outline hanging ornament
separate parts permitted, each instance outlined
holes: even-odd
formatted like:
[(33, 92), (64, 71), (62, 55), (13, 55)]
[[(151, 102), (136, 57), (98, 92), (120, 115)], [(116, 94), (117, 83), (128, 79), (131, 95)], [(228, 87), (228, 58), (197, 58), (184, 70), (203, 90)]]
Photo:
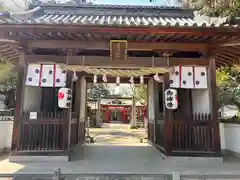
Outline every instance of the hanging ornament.
[(135, 77), (131, 76), (129, 82), (132, 84), (134, 84), (134, 78)]
[(140, 84), (144, 84), (144, 78), (142, 74), (140, 77)]
[(157, 72), (153, 77), (155, 81), (160, 82), (161, 80)]
[(117, 76), (116, 81), (116, 86), (119, 86), (120, 84), (120, 78), (121, 77)]
[(93, 79), (93, 83), (96, 84), (97, 82), (97, 75), (94, 75)]
[(104, 74), (102, 78), (103, 82), (106, 83), (107, 83), (107, 78), (105, 74)]
[(76, 74), (76, 71), (73, 71), (73, 80), (74, 82), (78, 80), (78, 78)]

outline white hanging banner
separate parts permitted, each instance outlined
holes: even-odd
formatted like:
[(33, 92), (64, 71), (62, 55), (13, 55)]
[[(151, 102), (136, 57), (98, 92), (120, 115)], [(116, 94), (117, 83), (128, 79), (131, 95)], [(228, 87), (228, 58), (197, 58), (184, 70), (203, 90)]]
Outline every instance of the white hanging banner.
[(93, 79), (93, 83), (96, 84), (97, 82), (97, 75), (94, 75)]
[(132, 84), (134, 84), (134, 78), (135, 77), (131, 76), (129, 82)]
[(120, 79), (119, 75), (116, 79), (116, 85), (119, 86), (120, 84)]
[(51, 87), (65, 87), (66, 85), (66, 70), (62, 70), (59, 65), (55, 64), (50, 65), (34, 64), (29, 64), (28, 67), (27, 73), (26, 80), (25, 84), (29, 86)]
[(157, 72), (153, 77), (155, 81), (160, 82), (161, 82), (161, 80)]
[(102, 78), (103, 82), (107, 83), (107, 79), (106, 75), (102, 75), (104, 76)]
[(76, 74), (76, 71), (73, 71), (73, 80), (74, 82), (78, 80), (78, 78)]
[(28, 67), (26, 80), (25, 84), (29, 86), (39, 86), (40, 74), (41, 69), (41, 65), (39, 64), (29, 64)]
[(42, 65), (41, 71), (40, 86), (45, 87), (53, 87), (54, 85), (54, 66), (52, 65)]
[(67, 71), (63, 69), (61, 69), (59, 65), (56, 65), (54, 68), (54, 87), (65, 87), (66, 85), (66, 77)]
[(144, 78), (142, 74), (140, 77), (140, 84), (144, 84)]

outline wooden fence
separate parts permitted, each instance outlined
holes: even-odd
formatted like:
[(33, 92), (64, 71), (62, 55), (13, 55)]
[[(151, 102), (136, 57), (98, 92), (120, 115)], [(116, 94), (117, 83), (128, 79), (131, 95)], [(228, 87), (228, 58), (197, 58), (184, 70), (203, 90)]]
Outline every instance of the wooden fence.
[(212, 124), (211, 117), (209, 114), (203, 113), (197, 113), (192, 116), (193, 117), (188, 117), (182, 118), (176, 114), (174, 114), (172, 125), (172, 150), (175, 151), (196, 151), (209, 152), (213, 151), (214, 147), (213, 130)]
[(66, 121), (66, 112), (56, 112), (52, 113), (44, 112), (37, 112), (37, 118), (33, 120), (28, 119), (30, 118), (30, 112), (23, 112), (20, 124), (19, 131), (19, 139), (17, 149), (19, 151), (50, 151), (63, 150), (63, 135), (64, 121)]

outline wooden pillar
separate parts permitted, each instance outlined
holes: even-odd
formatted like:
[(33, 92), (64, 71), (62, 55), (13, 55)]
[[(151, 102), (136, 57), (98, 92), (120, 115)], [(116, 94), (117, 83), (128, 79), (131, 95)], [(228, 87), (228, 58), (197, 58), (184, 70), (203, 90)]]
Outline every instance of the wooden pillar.
[(26, 67), (24, 56), (25, 55), (24, 53), (20, 53), (19, 63), (18, 63), (17, 67), (18, 71), (18, 75), (16, 87), (16, 103), (14, 119), (13, 128), (12, 141), (11, 145), (11, 149), (12, 151), (17, 149), (17, 145), (19, 140), (20, 131), (19, 133), (19, 122), (21, 118), (21, 114), (23, 106), (23, 96), (24, 88), (25, 72), (27, 65)]
[[(173, 121), (172, 117), (172, 113), (171, 110), (167, 109), (165, 104), (165, 100), (164, 102), (164, 136), (165, 140), (164, 144), (165, 148), (167, 154), (171, 153), (172, 149), (172, 119)], [(165, 73), (164, 76), (163, 89), (164, 87), (163, 97), (164, 95), (165, 90), (169, 88), (169, 73)], [(165, 99), (165, 97), (162, 98)]]
[[(66, 112), (66, 119), (64, 123), (63, 134), (63, 146), (64, 150), (68, 150), (70, 149), (71, 141), (71, 123), (72, 107), (72, 102), (69, 108), (65, 110)], [(67, 72), (66, 81), (66, 87), (71, 89), (73, 92), (73, 72), (68, 70)], [(67, 65), (69, 61), (72, 54), (73, 53), (71, 49), (67, 49), (66, 63)]]
[(154, 91), (154, 80), (152, 77), (150, 80), (149, 78), (148, 85), (148, 140), (149, 140), (153, 143), (155, 143), (155, 108)]
[(208, 79), (209, 91), (210, 103), (210, 107), (211, 119), (213, 130), (213, 142), (214, 150), (216, 153), (220, 153), (221, 149), (220, 140), (220, 136), (218, 118), (218, 110), (216, 92), (216, 70), (215, 59), (213, 58), (209, 60), (209, 69), (208, 74), (209, 72)]
[(80, 94), (81, 82), (81, 76), (82, 76), (79, 72), (77, 75), (78, 78), (76, 82), (75, 91), (75, 110), (77, 114), (77, 142), (79, 142), (79, 138), (78, 134), (80, 129), (79, 128), (79, 124), (80, 124), (79, 120), (80, 114), (80, 104), (81, 98)]
[(131, 129), (136, 129), (137, 128), (136, 117), (137, 119), (136, 112), (136, 101), (135, 96), (133, 96), (132, 101), (131, 118), (130, 125), (131, 123)]
[[(66, 112), (66, 118), (64, 123), (63, 134), (63, 144), (64, 150), (68, 150), (70, 148), (71, 132), (71, 117), (72, 103), (69, 108), (65, 110)], [(67, 71), (66, 86), (66, 87), (71, 89), (72, 91), (73, 85), (73, 80), (72, 82), (73, 72), (71, 71)]]
[(87, 108), (86, 109), (87, 92), (87, 83), (85, 77), (82, 76), (80, 79), (80, 82), (78, 87), (80, 91), (80, 104), (79, 108), (80, 106), (79, 112), (80, 110), (79, 120), (78, 135), (78, 139), (80, 144), (84, 143), (85, 139), (85, 123), (87, 118), (86, 116), (87, 112), (86, 114)]

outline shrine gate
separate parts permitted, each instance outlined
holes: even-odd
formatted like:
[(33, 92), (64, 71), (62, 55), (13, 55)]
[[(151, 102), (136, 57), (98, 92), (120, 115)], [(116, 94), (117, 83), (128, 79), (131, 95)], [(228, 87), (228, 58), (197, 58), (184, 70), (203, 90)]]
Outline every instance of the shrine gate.
[[(60, 154), (68, 154), (75, 145), (84, 143), (85, 137), (86, 86), (87, 82), (93, 82), (93, 75), (98, 75), (98, 81), (102, 81), (102, 77), (106, 75), (109, 83), (116, 83), (116, 77), (119, 77), (120, 83), (129, 83), (129, 78), (134, 77), (134, 83), (140, 83), (142, 75), (144, 79), (142, 83), (148, 84), (148, 135), (149, 141), (167, 156), (220, 156), (220, 141), (217, 114), (218, 106), (216, 102), (216, 68), (237, 63), (239, 49), (230, 44), (240, 40), (239, 28), (237, 24), (231, 24), (224, 18), (211, 18), (198, 16), (192, 10), (175, 7), (129, 6), (93, 5), (81, 5), (77, 6), (61, 5), (36, 4), (26, 12), (18, 14), (4, 12), (0, 13), (0, 55), (16, 65), (18, 71), (17, 92), (17, 97), (12, 143), (12, 154), (16, 155), (49, 153), (53, 155)], [(73, 93), (72, 107), (68, 109), (60, 109), (57, 105), (57, 93), (59, 88), (65, 86), (72, 89)], [(163, 93), (168, 88), (177, 89), (179, 106), (176, 110), (166, 109)]]

